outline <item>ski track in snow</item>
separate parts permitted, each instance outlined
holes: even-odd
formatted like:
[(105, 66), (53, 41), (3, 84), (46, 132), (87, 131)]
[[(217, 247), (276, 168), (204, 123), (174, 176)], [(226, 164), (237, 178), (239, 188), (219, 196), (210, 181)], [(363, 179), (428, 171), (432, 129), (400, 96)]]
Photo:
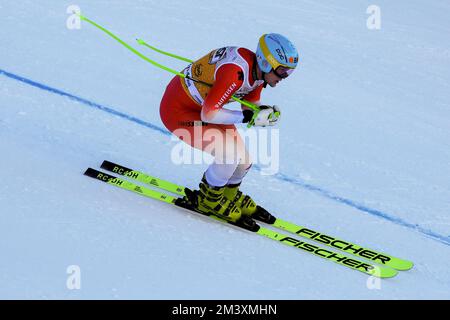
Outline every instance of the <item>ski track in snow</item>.
[[(364, 205), (353, 200), (342, 197), (320, 187), (309, 184), (302, 180), (282, 173), (277, 173), (274, 177), (279, 180), (302, 188), (320, 195), (321, 196), (356, 209), (362, 212), (378, 217), (407, 228), (412, 229), (425, 235), (430, 238), (440, 242), (450, 247), (450, 237), (438, 233), (414, 223), (406, 221), (396, 216)], [(153, 130), (167, 136), (172, 135), (169, 131), (156, 125), (138, 118), (116, 110), (114, 108), (106, 106), (44, 84), (4, 70), (0, 68), (0, 74), (12, 79), (16, 80), (39, 89), (47, 91), (71, 99), (88, 106), (122, 118)], [(254, 164), (254, 168), (259, 171), (262, 169), (258, 166)]]

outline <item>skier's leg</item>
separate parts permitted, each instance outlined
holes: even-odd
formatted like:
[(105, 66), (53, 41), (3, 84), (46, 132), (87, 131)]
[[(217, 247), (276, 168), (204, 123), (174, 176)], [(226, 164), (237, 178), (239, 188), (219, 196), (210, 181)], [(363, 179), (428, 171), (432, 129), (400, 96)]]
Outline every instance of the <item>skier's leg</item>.
[(257, 206), (255, 202), (248, 196), (243, 194), (239, 189), (243, 179), (250, 169), (252, 165), (251, 159), (249, 154), (245, 147), (245, 144), (242, 139), (237, 130), (234, 133), (235, 137), (236, 145), (240, 151), (239, 151), (236, 165), (234, 167), (234, 171), (228, 175), (228, 180), (224, 184), (226, 188), (224, 192), (225, 197), (232, 201), (236, 202), (241, 209), (242, 213), (249, 216), (253, 214), (256, 210)]
[(207, 169), (205, 172), (205, 177), (209, 184), (213, 186), (225, 186), (228, 182), (230, 178), (236, 170), (236, 164), (224, 164), (213, 162)]
[[(276, 220), (271, 214), (256, 204), (254, 200), (249, 196), (242, 193), (239, 189), (243, 179), (251, 167), (252, 163), (248, 152), (245, 147), (245, 144), (236, 129), (230, 129), (226, 131), (226, 143), (225, 148), (220, 148), (216, 142), (215, 162), (207, 169), (205, 176), (205, 181), (211, 185), (217, 187), (224, 187), (223, 192), (224, 197), (237, 205), (243, 216), (252, 217), (268, 223), (272, 223)], [(219, 161), (222, 163), (217, 163)]]
[(240, 150), (243, 148), (237, 145), (236, 134), (236, 128), (232, 125), (226, 125), (206, 124), (201, 121), (200, 110), (197, 105), (186, 95), (178, 81), (175, 77), (168, 86), (161, 102), (160, 112), (163, 123), (169, 130), (183, 141), (193, 147), (208, 153), (214, 156), (214, 162), (210, 166), (200, 182), (198, 194), (198, 209), (202, 211), (212, 212), (234, 222), (241, 218), (241, 214), (240, 210), (233, 201), (228, 200), (223, 194), (225, 189), (225, 185), (234, 172), (238, 163), (235, 159), (239, 158), (233, 150)]
[[(222, 203), (229, 208), (233, 208), (233, 221), (240, 218), (240, 211), (233, 199), (228, 199), (224, 193), (228, 182), (236, 171), (238, 167), (242, 166), (242, 161), (249, 158), (246, 154), (245, 146), (235, 127), (232, 126), (218, 132), (211, 131), (204, 136), (203, 141), (213, 141), (204, 151), (210, 152), (214, 157), (214, 161), (207, 169), (200, 185), (200, 206), (206, 208), (215, 208), (218, 203)], [(215, 139), (210, 139), (213, 134)]]
[[(214, 157), (214, 162), (210, 165), (205, 174), (207, 179), (212, 185), (219, 186), (223, 186), (229, 183), (230, 179), (238, 180), (243, 178), (245, 169), (249, 167), (250, 159), (243, 142), (235, 126), (228, 126), (221, 131), (219, 136), (214, 137), (214, 144), (207, 147), (205, 151), (210, 152)], [(207, 136), (206, 140), (211, 140)]]
[(275, 219), (271, 214), (261, 207), (257, 205), (253, 199), (248, 195), (244, 194), (239, 190), (243, 179), (251, 168), (252, 164), (250, 157), (241, 138), (237, 131), (238, 138), (240, 140), (243, 147), (240, 158), (235, 170), (226, 184), (224, 192), (224, 196), (228, 199), (236, 203), (240, 209), (242, 214), (246, 216), (250, 216), (256, 219), (269, 223), (274, 223)]

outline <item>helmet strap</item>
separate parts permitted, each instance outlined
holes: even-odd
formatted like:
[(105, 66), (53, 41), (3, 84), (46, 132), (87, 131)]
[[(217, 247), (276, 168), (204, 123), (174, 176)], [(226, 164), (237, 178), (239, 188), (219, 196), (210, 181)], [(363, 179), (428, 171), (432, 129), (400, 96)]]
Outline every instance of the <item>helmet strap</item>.
[(252, 75), (254, 80), (262, 80), (264, 81), (263, 88), (266, 88), (267, 84), (268, 84), (265, 79), (265, 75), (266, 73), (264, 71), (260, 70), (261, 71), (262, 79), (258, 79), (257, 72), (257, 63), (256, 55), (254, 58), (252, 71)]
[(263, 88), (266, 88), (268, 84), (268, 83), (265, 79), (265, 77), (266, 73), (262, 71), (262, 80), (264, 81), (263, 86)]
[(252, 76), (255, 81), (258, 80), (257, 71), (257, 62), (256, 55), (253, 60), (252, 75)]

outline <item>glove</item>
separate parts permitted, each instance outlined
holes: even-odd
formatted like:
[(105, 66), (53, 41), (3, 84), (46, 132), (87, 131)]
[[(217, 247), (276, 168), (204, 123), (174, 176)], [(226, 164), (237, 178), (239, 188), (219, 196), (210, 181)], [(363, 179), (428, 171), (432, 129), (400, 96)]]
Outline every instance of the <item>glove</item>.
[[(261, 127), (270, 126), (274, 126), (279, 120), (280, 114), (280, 110), (278, 106), (272, 106), (262, 105), (258, 107), (261, 110), (257, 111), (245, 110), (244, 113), (244, 118), (243, 122), (250, 122), (253, 118), (254, 122), (253, 125), (256, 126), (263, 126)], [(255, 118), (255, 112), (257, 113)]]

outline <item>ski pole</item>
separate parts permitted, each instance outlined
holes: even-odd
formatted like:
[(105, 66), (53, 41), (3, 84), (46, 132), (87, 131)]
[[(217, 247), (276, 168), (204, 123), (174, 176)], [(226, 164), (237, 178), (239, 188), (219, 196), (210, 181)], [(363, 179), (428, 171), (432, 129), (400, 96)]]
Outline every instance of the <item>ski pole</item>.
[(167, 52), (150, 45), (144, 41), (145, 40), (138, 38), (140, 39), (136, 39), (137, 43), (151, 49), (155, 51), (164, 55), (168, 56), (190, 63), (194, 62), (194, 61), (187, 58), (176, 55), (172, 53)]
[[(105, 33), (114, 39), (126, 48), (144, 60), (159, 68), (181, 77), (189, 79), (207, 86), (211, 87), (212, 85), (202, 81), (189, 77), (182, 73), (161, 64), (149, 58), (137, 50), (114, 34), (110, 31), (96, 23), (80, 13), (76, 13), (80, 18), (82, 20), (87, 22)], [(254, 115), (252, 119), (248, 124), (247, 127), (251, 127), (254, 123), (254, 119), (255, 119), (260, 110), (258, 106), (254, 104), (244, 100), (242, 100), (232, 95), (232, 99), (246, 106), (255, 111)], [(171, 56), (182, 58), (177, 56), (173, 55)], [(150, 45), (149, 48), (153, 49)], [(161, 49), (160, 52), (164, 52)]]

